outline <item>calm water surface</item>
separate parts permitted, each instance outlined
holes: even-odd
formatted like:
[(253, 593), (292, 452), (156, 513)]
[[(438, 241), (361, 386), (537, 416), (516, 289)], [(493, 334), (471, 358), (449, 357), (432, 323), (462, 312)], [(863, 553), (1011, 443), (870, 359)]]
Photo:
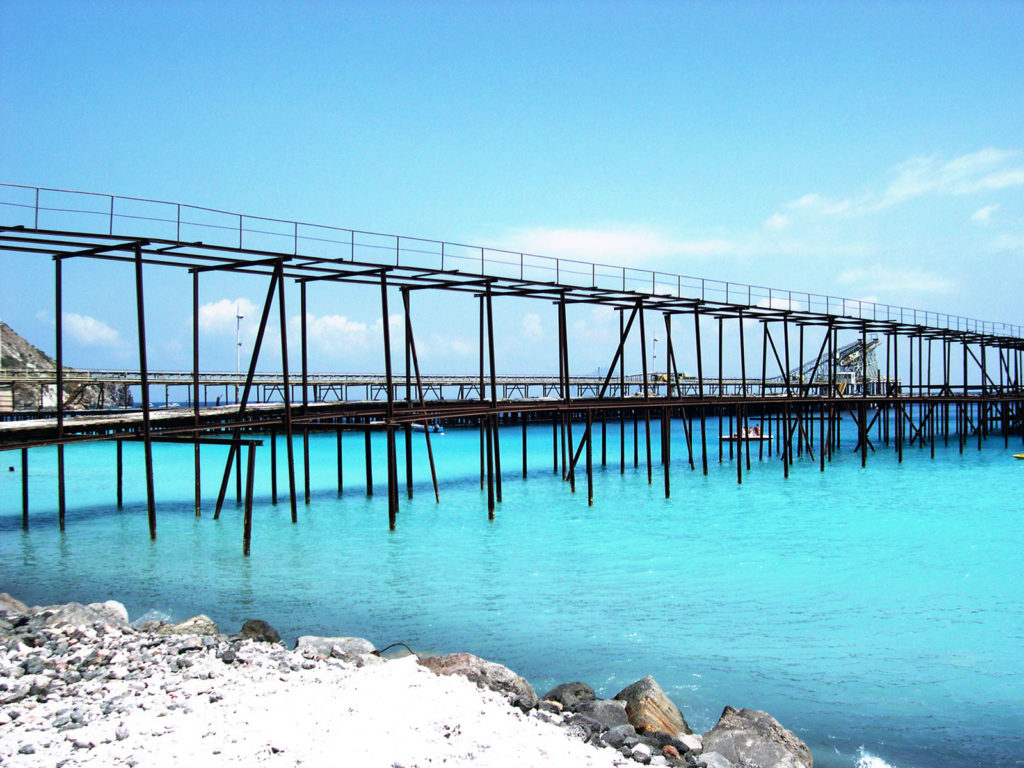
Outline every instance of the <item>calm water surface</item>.
[[(576, 495), (552, 472), (551, 427), (529, 427), (529, 477), (521, 479), (521, 429), (502, 430), (504, 501), (489, 522), (478, 472), (478, 431), (454, 429), (433, 441), (441, 480), (441, 505), (434, 503), (421, 435), (415, 436), (415, 499), (403, 499), (396, 532), (387, 532), (382, 435), (375, 435), (375, 496), (366, 498), (361, 434), (344, 436), (345, 491), (336, 493), (335, 437), (313, 437), (312, 504), (299, 506), (299, 524), (291, 525), (287, 504), (270, 505), (269, 449), (260, 448), (252, 557), (241, 558), (241, 509), (231, 499), (219, 521), (212, 520), (212, 506), (226, 450), (204, 447), (204, 517), (194, 518), (191, 447), (157, 445), (158, 540), (148, 539), (141, 445), (126, 444), (125, 508), (115, 510), (113, 445), (82, 445), (67, 449), (69, 504), (66, 534), (57, 531), (53, 450), (30, 452), (31, 530), (21, 531), (20, 471), (0, 476), (0, 588), (32, 603), (119, 598), (134, 618), (154, 610), (177, 620), (205, 612), (230, 633), (248, 618), (264, 618), (289, 638), (304, 633), (361, 635), (380, 647), (395, 641), (436, 652), (468, 651), (503, 663), (526, 676), (540, 693), (560, 682), (581, 679), (608, 697), (643, 675), (653, 674), (699, 732), (711, 727), (726, 704), (767, 710), (809, 743), (818, 766), (886, 765), (902, 768), (1020, 765), (1024, 759), (1024, 462), (1011, 459), (1021, 442), (990, 438), (983, 451), (938, 445), (935, 458), (913, 447), (899, 464), (892, 450), (880, 445), (865, 471), (848, 443), (822, 474), (813, 458), (798, 459), (787, 481), (777, 458), (757, 460), (738, 486), (733, 463), (718, 464), (717, 440), (709, 438), (710, 476), (689, 470), (680, 421), (673, 428), (672, 498), (665, 500), (660, 464), (648, 486), (645, 466), (632, 467), (632, 429), (627, 430), (627, 469), (619, 474), (617, 427), (609, 427), (608, 467), (595, 467), (595, 505), (588, 508), (582, 471)], [(16, 452), (0, 461), (21, 470)], [(280, 488), (286, 488), (280, 444)]]

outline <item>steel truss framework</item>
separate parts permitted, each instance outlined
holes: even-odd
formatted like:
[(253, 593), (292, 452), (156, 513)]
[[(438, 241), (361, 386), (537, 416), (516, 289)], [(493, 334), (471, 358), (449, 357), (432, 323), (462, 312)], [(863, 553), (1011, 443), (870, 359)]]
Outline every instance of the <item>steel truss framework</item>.
[[(400, 503), (400, 470), (404, 463), (406, 493), (412, 498), (412, 424), (456, 420), (480, 424), (481, 476), (490, 519), (502, 497), (499, 422), (523, 422), (522, 472), (526, 474), (526, 422), (535, 418), (551, 419), (553, 467), (575, 491), (579, 463), (584, 461), (588, 500), (593, 503), (593, 438), (596, 420), (601, 430), (601, 463), (607, 464), (608, 422), (619, 423), (620, 471), (626, 471), (626, 422), (633, 420), (633, 462), (639, 467), (639, 445), (644, 444), (648, 483), (653, 481), (652, 419), (662, 425), (660, 452), (666, 498), (671, 489), (669, 425), (674, 417), (683, 419), (689, 468), (695, 470), (696, 440), (703, 472), (708, 474), (708, 418), (718, 418), (718, 435), (740, 435), (735, 441), (719, 440), (718, 459), (735, 461), (737, 482), (750, 470), (751, 452), (779, 456), (786, 477), (795, 458), (806, 453), (824, 470), (838, 444), (841, 418), (849, 414), (855, 426), (862, 465), (877, 442), (894, 445), (901, 461), (905, 445), (931, 446), (956, 434), (961, 452), (973, 436), (980, 449), (984, 437), (997, 428), (1006, 441), (1021, 430), (1024, 413), (1021, 373), (1024, 339), (1014, 336), (760, 306), (376, 262), (312, 256), (190, 242), (18, 227), (0, 228), (0, 250), (52, 258), (56, 328), (56, 392), (63, 393), (62, 264), (70, 258), (124, 262), (134, 266), (141, 409), (133, 414), (70, 416), (60, 396), (52, 418), (0, 424), (0, 450), (21, 450), (23, 524), (28, 527), (28, 449), (44, 446), (57, 448), (57, 512), (62, 531), (65, 523), (64, 446), (80, 441), (117, 441), (118, 505), (122, 505), (122, 440), (143, 441), (149, 530), (155, 539), (157, 527), (152, 443), (184, 442), (195, 446), (195, 515), (201, 514), (200, 459), (203, 444), (226, 444), (229, 449), (213, 515), (219, 518), (233, 473), (238, 501), (244, 504), (243, 553), (250, 549), (255, 453), (261, 434), (270, 433), (273, 502), (278, 502), (276, 435), (286, 437), (287, 496), (293, 522), (298, 521), (298, 489), (310, 503), (309, 431), (326, 430), (337, 432), (338, 490), (342, 491), (341, 431), (365, 432), (367, 493), (373, 493), (369, 432), (378, 428), (386, 433), (388, 524), (394, 530)], [(393, 348), (388, 322), (383, 323), (384, 373), (378, 391), (383, 399), (363, 401), (310, 399), (306, 318), (306, 287), (313, 282), (358, 285), (379, 292), (382, 317), (389, 317), (389, 303), (400, 296), (405, 329), (403, 350)], [(200, 407), (199, 290), (202, 275), (211, 272), (259, 275), (268, 282), (258, 330), (237, 406)], [(192, 409), (153, 412), (147, 357), (144, 269), (154, 266), (186, 269), (192, 276), (193, 338)], [(430, 399), (430, 385), (419, 372), (411, 300), (419, 291), (453, 291), (472, 295), (479, 303), (479, 371), (464, 400)], [(494, 301), (509, 297), (548, 301), (557, 307), (559, 374), (545, 391), (558, 397), (508, 400), (508, 386), (499, 397), (493, 321)], [(619, 312), (619, 339), (603, 379), (588, 383), (587, 396), (573, 397), (567, 308), (578, 304), (611, 307)], [(276, 404), (253, 402), (257, 363), (275, 302), (279, 313), (281, 369)], [(301, 326), (300, 372), (290, 373), (284, 283), (290, 279), (299, 285)], [(883, 365), (861, 365), (859, 382), (840, 377), (841, 351), (848, 357), (851, 344), (840, 345), (839, 333), (859, 339), (860, 349), (886, 356)], [(667, 349), (664, 371), (647, 370), (648, 317), (661, 315)], [(727, 388), (722, 367), (726, 323), (737, 326), (741, 375)], [(638, 334), (643, 371), (635, 396), (629, 398), (622, 351)], [(696, 350), (696, 377), (684, 377), (677, 367), (673, 333)], [(707, 321), (717, 325), (718, 378), (704, 376)], [(747, 328), (760, 326), (761, 375), (747, 371)], [(423, 432), (435, 499), (439, 496), (429, 430)], [(293, 434), (302, 435), (302, 483), (297, 482)], [(404, 352), (404, 373), (392, 370), (393, 354)], [(405, 461), (399, 461), (396, 435), (405, 432)], [(743, 439), (753, 424), (766, 439)], [(909, 370), (899, 371), (900, 359), (909, 360)], [(790, 359), (794, 333), (798, 359)]]

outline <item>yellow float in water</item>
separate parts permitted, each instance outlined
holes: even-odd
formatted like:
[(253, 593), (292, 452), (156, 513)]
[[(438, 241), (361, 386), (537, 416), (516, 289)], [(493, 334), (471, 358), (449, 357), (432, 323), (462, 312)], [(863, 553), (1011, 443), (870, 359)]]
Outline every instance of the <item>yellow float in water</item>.
[(1019, 459), (1024, 459), (1024, 453), (1020, 453), (1022, 454), (1014, 454), (1014, 458)]

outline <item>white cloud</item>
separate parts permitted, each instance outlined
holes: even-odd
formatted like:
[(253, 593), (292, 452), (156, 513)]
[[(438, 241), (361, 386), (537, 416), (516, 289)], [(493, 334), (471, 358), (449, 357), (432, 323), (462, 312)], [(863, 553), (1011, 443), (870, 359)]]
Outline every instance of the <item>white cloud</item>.
[(1000, 208), (1000, 204), (992, 204), (984, 207), (978, 210), (970, 217), (970, 221), (981, 226), (987, 226), (991, 223), (993, 214)]
[(936, 294), (951, 293), (956, 287), (956, 282), (941, 275), (917, 268), (894, 268), (883, 266), (876, 266), (871, 268), (848, 270), (839, 275), (839, 283), (856, 286), (884, 294), (890, 294), (894, 291)]
[(522, 317), (521, 324), (521, 330), (523, 337), (529, 340), (535, 341), (543, 339), (545, 335), (540, 316), (534, 313), (527, 313)]
[(810, 193), (785, 205), (785, 210), (794, 214), (815, 217), (850, 217), (866, 215), (899, 205), (913, 199), (927, 195), (961, 196), (1024, 185), (1024, 163), (1020, 162), (1021, 151), (987, 148), (944, 161), (937, 157), (913, 157), (891, 169), (892, 178), (883, 190), (840, 199), (831, 199), (816, 193)]
[(244, 316), (241, 327), (245, 330), (245, 335), (249, 335), (251, 330), (257, 326), (257, 308), (249, 299), (243, 298), (229, 299), (225, 298), (201, 305), (199, 309), (199, 327), (202, 332), (226, 335), (235, 333), (238, 313)]
[(503, 240), (506, 248), (537, 255), (576, 259), (621, 265), (641, 263), (651, 259), (673, 256), (685, 256), (702, 257), (731, 252), (736, 246), (731, 240), (719, 238), (706, 238), (690, 240), (673, 239), (653, 230), (638, 227), (633, 228), (585, 229), (539, 227), (514, 231)]
[[(307, 313), (306, 317), (307, 341), (309, 345), (330, 355), (340, 356), (347, 350), (353, 348), (364, 349), (369, 343), (369, 329), (366, 323), (352, 320), (342, 315), (317, 316)], [(294, 327), (298, 325), (300, 317), (296, 316), (290, 324)]]
[(763, 225), (763, 229), (770, 231), (780, 231), (788, 227), (790, 222), (788, 217), (779, 213), (775, 213), (765, 221)]
[(120, 345), (121, 341), (119, 332), (101, 321), (89, 316), (85, 316), (73, 313), (63, 313), (63, 328), (78, 342), (87, 346), (99, 346), (116, 347)]

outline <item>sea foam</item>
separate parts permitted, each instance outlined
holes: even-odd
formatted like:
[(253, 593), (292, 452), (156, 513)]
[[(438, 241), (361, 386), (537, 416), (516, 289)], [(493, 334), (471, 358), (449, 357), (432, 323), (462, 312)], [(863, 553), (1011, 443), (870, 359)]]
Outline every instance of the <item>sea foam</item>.
[(859, 750), (859, 757), (855, 768), (896, 768), (884, 760), (867, 752), (862, 745)]

